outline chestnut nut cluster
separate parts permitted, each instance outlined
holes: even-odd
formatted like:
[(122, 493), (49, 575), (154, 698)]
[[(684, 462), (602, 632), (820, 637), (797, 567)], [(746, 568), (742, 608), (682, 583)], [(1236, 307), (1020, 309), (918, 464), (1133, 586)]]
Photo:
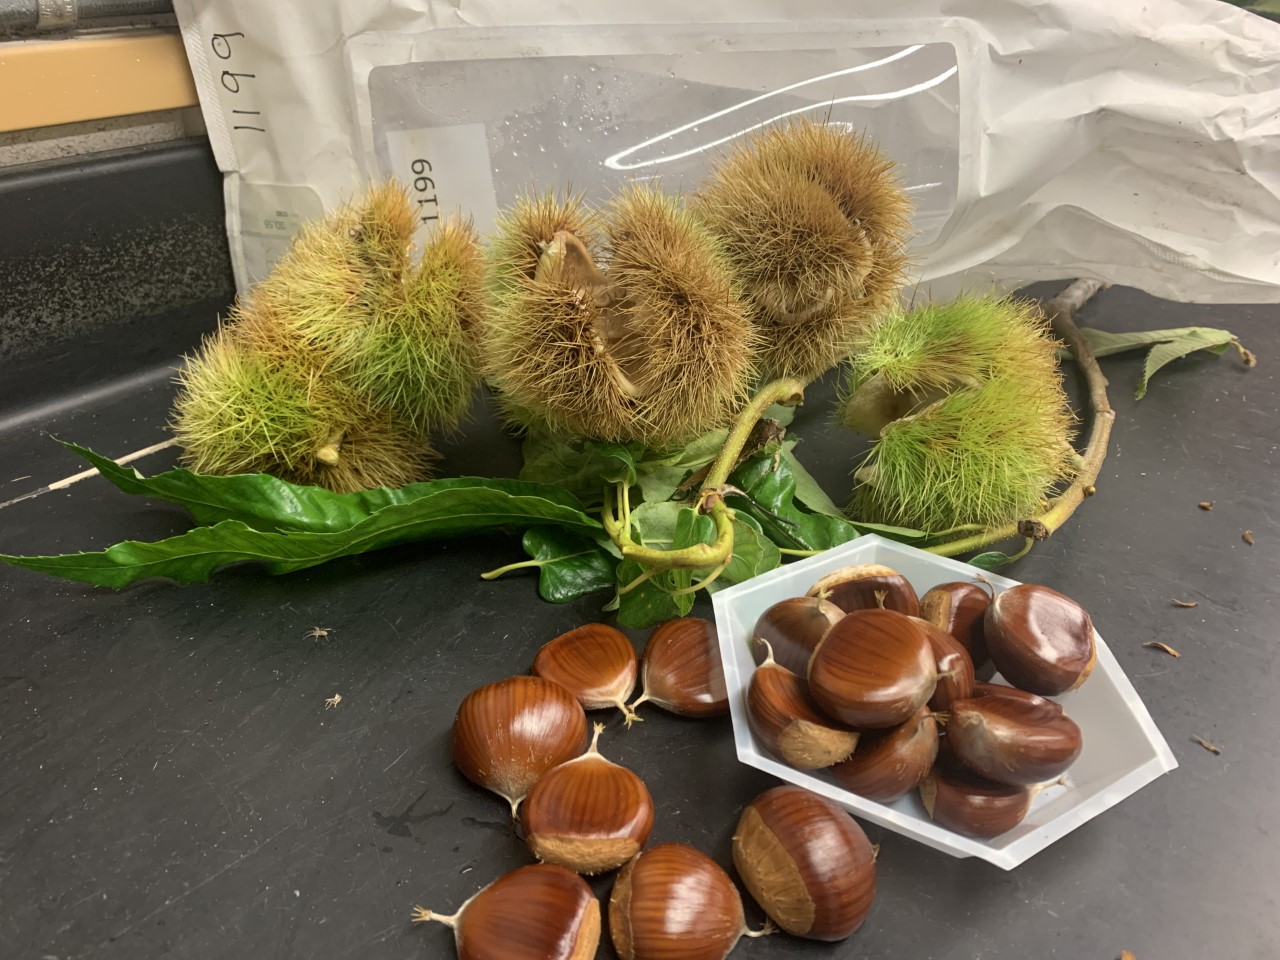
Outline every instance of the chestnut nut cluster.
[[(1097, 659), (1090, 615), (1076, 602), (1045, 586), (1025, 583), (1000, 592), (974, 581), (938, 584), (920, 597), (906, 577), (887, 566), (864, 564), (842, 568), (818, 580), (805, 595), (775, 603), (760, 616), (753, 633), (757, 665), (746, 693), (747, 718), (754, 735), (766, 750), (799, 770), (825, 770), (845, 790), (885, 803), (917, 790), (930, 818), (951, 830), (979, 838), (993, 838), (1019, 825), (1037, 792), (1065, 773), (1083, 749), (1080, 729), (1050, 697), (1072, 690), (1087, 679)], [(996, 669), (1011, 685), (983, 682)]]
[[(690, 718), (727, 714), (728, 697), (714, 624), (689, 616), (656, 627), (638, 660), (628, 637), (605, 624), (587, 624), (553, 639), (537, 653), (532, 676), (515, 676), (472, 691), (459, 706), (452, 735), (453, 762), (464, 776), (507, 800), (537, 863), (504, 874), (447, 917), (419, 907), (413, 918), (452, 926), (460, 960), (582, 960), (594, 956), (604, 924), (599, 903), (582, 877), (619, 869), (608, 904), (608, 933), (621, 960), (724, 960), (743, 936), (757, 937), (778, 928), (797, 936), (834, 942), (855, 933), (870, 911), (876, 884), (875, 852), (859, 825), (833, 802), (792, 784), (767, 790), (744, 808), (732, 840), (733, 861), (742, 883), (772, 921), (761, 930), (748, 930), (739, 888), (717, 862), (684, 843), (646, 847), (656, 816), (653, 799), (640, 777), (600, 754), (601, 723), (589, 739), (586, 710), (618, 709), (630, 728), (644, 702)], [(1051, 697), (1084, 683), (1097, 660), (1092, 623), (1080, 605), (1044, 586), (1025, 584), (1000, 592), (975, 582), (946, 582), (919, 596), (904, 576), (885, 566), (860, 565), (841, 569), (816, 582), (806, 595), (776, 603), (760, 616), (752, 636), (758, 662), (745, 695), (750, 730), (767, 750), (800, 770), (824, 770), (847, 790), (883, 803), (917, 790), (930, 818), (949, 829), (976, 837), (996, 837), (1022, 822), (1038, 789), (1066, 771), (1082, 750), (1081, 731)], [(1014, 686), (983, 682), (996, 669)]]
[[(417, 907), (414, 919), (452, 926), (460, 960), (582, 960), (594, 956), (603, 926), (600, 905), (582, 877), (621, 868), (609, 899), (607, 924), (616, 952), (624, 960), (656, 960), (677, 955), (695, 960), (723, 960), (741, 938), (773, 933), (774, 926), (748, 930), (739, 888), (716, 862), (689, 845), (668, 843), (644, 849), (654, 823), (654, 802), (641, 778), (602, 756), (598, 747), (604, 724), (596, 724), (588, 748), (586, 710), (619, 709), (628, 727), (640, 719), (636, 708), (646, 702), (687, 717), (711, 717), (727, 714), (729, 703), (714, 624), (687, 616), (661, 625), (651, 634), (639, 662), (627, 636), (604, 624), (587, 624), (547, 642), (536, 656), (532, 676), (516, 676), (475, 689), (459, 706), (451, 739), (455, 765), (467, 778), (507, 800), (538, 863), (509, 872), (485, 887), (450, 916)], [(857, 823), (835, 804), (796, 786), (767, 790), (744, 810), (733, 840), (733, 859), (742, 881), (777, 926), (793, 934), (819, 940), (842, 940), (862, 925), (875, 893), (873, 848)], [(630, 701), (638, 682), (643, 692)]]

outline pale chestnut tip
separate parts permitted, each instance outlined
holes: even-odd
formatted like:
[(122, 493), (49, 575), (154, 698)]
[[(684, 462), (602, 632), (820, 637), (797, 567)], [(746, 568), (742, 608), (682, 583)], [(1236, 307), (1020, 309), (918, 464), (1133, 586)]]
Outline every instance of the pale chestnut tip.
[(340, 461), (340, 453), (339, 446), (335, 444), (328, 444), (321, 447), (316, 451), (315, 456), (317, 461), (328, 466), (336, 466)]

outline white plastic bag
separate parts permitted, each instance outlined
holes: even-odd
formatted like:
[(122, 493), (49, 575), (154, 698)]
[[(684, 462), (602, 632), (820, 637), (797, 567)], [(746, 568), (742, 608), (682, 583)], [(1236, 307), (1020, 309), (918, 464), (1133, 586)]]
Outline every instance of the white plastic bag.
[(175, 0), (215, 152), (226, 177), (228, 232), (240, 288), (265, 275), (299, 224), (351, 196), (364, 180), (394, 174), (412, 186), (426, 228), (454, 208), (472, 215), (483, 230), (521, 190), (571, 187), (604, 197), (628, 179), (659, 177), (668, 189), (691, 189), (717, 147), (761, 124), (803, 114), (869, 131), (897, 161), (917, 203), (914, 276), (925, 295), (1088, 275), (1180, 300), (1280, 301), (1280, 26), (1213, 0), (1158, 0), (1142, 4), (1111, 0), (900, 0), (886, 19), (884, 4), (790, 0), (695, 4), (658, 0), (644, 4), (413, 0), (249, 3), (232, 0)]

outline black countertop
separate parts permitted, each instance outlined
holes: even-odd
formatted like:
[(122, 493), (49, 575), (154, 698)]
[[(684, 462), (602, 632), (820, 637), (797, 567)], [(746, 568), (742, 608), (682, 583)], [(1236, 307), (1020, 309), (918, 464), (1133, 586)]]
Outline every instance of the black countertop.
[[(468, 784), (450, 765), (448, 735), (455, 707), (469, 689), (526, 669), (541, 642), (600, 615), (600, 594), (560, 607), (539, 601), (531, 576), (481, 582), (479, 573), (521, 555), (515, 538), (405, 546), (274, 579), (242, 566), (194, 588), (153, 583), (116, 593), (0, 567), (0, 958), (412, 958), (452, 956), (449, 930), (409, 924), (413, 904), (451, 911), (499, 873), (530, 861), (501, 800)], [(1109, 330), (1216, 323), (1236, 331), (1261, 357), (1248, 372), (1232, 356), (1190, 358), (1158, 375), (1145, 401), (1131, 400), (1139, 357), (1104, 360), (1118, 419), (1098, 490), (1064, 529), (1009, 571), (1016, 578), (1047, 583), (1085, 603), (1182, 765), (1010, 873), (975, 860), (957, 860), (868, 824), (870, 838), (880, 843), (878, 899), (864, 928), (845, 944), (811, 944), (782, 935), (738, 944), (741, 958), (859, 957), (922, 960), (1110, 960), (1129, 948), (1141, 960), (1280, 956), (1280, 859), (1270, 817), (1280, 780), (1277, 615), (1279, 360), (1276, 307), (1186, 307), (1109, 289), (1081, 317)], [(84, 469), (45, 435), (53, 432), (117, 457), (161, 441), (171, 391), (161, 364), (117, 380), (120, 338), (104, 337), (91, 354), (109, 383), (94, 385), (75, 349), (26, 367), (26, 392), (0, 414), (0, 502)], [(772, 781), (735, 761), (729, 721), (685, 721), (655, 712), (628, 733), (612, 718), (603, 750), (644, 777), (659, 806), (652, 842), (688, 841), (729, 866), (729, 839), (741, 807)], [(100, 548), (122, 538), (156, 539), (186, 527), (181, 510), (120, 495), (97, 477), (0, 509), (0, 551), (33, 553)], [(830, 386), (813, 388), (793, 427), (801, 457), (838, 501), (847, 491), (851, 441), (829, 429)], [(449, 473), (515, 474), (519, 451), (481, 407), (475, 426), (446, 452)], [(161, 470), (173, 456), (169, 450), (138, 462), (145, 473)], [(1183, 653), (1177, 660), (1141, 645), (1166, 640)], [(212, 309), (188, 313), (185, 323), (208, 327)], [(1193, 733), (1222, 746), (1218, 757), (1190, 741)], [(1199, 602), (1195, 609), (1174, 608), (1173, 597)], [(593, 885), (607, 899), (611, 877)]]

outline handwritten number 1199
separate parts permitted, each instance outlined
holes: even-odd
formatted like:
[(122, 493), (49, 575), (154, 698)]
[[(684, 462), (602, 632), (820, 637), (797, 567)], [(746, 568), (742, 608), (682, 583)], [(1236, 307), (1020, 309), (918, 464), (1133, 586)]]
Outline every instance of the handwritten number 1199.
[[(433, 172), (431, 163), (424, 159), (415, 159), (410, 166), (415, 176), (413, 184), (419, 210), (421, 223), (439, 220), (438, 200), (434, 179), (426, 174)], [(430, 213), (423, 209), (430, 205)]]

